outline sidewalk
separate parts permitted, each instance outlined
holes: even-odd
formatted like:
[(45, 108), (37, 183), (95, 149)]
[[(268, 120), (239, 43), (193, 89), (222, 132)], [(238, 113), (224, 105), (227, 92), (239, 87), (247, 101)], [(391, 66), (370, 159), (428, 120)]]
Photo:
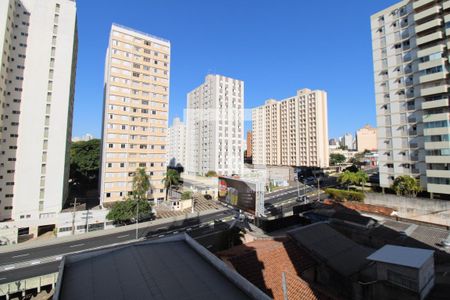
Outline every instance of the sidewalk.
[[(137, 224), (132, 224), (124, 226), (109, 229), (96, 231), (70, 236), (57, 238), (55, 237), (51, 239), (43, 240), (34, 240), (18, 244), (5, 246), (0, 247), (0, 253), (4, 253), (17, 251), (39, 247), (54, 245), (75, 241), (118, 233), (135, 229)], [(226, 210), (226, 208), (222, 207), (221, 208), (208, 210), (206, 211), (191, 213), (187, 213), (183, 215), (176, 216), (168, 218), (158, 219), (151, 221), (139, 223), (139, 227), (140, 229), (151, 226), (167, 224), (173, 223), (173, 222), (195, 217), (208, 215)]]

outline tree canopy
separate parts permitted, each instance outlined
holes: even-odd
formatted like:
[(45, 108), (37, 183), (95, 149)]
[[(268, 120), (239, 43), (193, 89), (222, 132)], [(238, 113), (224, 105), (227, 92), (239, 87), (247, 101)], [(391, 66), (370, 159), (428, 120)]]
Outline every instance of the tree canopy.
[(166, 202), (168, 198), (168, 192), (171, 186), (176, 185), (178, 185), (180, 180), (180, 176), (178, 172), (176, 170), (172, 169), (168, 169), (165, 178), (161, 181), (163, 181), (166, 191)]
[(147, 200), (147, 194), (150, 188), (149, 176), (146, 173), (145, 168), (137, 168), (135, 172), (133, 179), (133, 192), (132, 194), (133, 200)]
[(352, 184), (356, 185), (357, 184), (362, 186), (362, 190), (364, 190), (364, 186), (365, 184), (368, 180), (368, 176), (365, 172), (361, 171), (353, 172), (347, 170), (340, 174), (338, 181), (342, 184), (347, 186), (347, 190), (349, 190), (349, 186)]
[(208, 171), (205, 175), (207, 177), (217, 177), (217, 172), (212, 170)]
[(81, 175), (86, 177), (90, 177), (98, 174), (100, 163), (100, 151), (101, 143), (99, 139), (94, 139), (87, 141), (83, 141), (73, 142), (71, 146), (70, 153), (70, 161), (71, 173), (77, 173)]
[(344, 163), (346, 161), (346, 157), (342, 154), (337, 153), (334, 153), (330, 154), (330, 164), (333, 165), (338, 165)]
[(137, 210), (138, 212), (137, 206), (139, 203), (139, 220), (148, 219), (153, 216), (151, 206), (149, 202), (145, 200), (134, 200), (130, 198), (123, 201), (118, 201), (114, 203), (106, 217), (107, 219), (112, 221), (116, 224), (125, 224), (132, 223), (136, 222)]
[(407, 196), (416, 197), (417, 195), (421, 190), (420, 184), (418, 180), (410, 176), (406, 175), (403, 175), (396, 178), (395, 179), (392, 188), (396, 193), (398, 196), (403, 195)]

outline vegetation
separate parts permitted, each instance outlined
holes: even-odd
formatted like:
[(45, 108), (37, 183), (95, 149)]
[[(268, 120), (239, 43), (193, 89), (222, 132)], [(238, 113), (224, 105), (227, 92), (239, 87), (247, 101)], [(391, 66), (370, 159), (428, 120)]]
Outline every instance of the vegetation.
[(191, 199), (193, 194), (193, 192), (191, 191), (184, 191), (181, 195), (181, 199), (184, 200)]
[(396, 194), (400, 196), (402, 195), (407, 196), (416, 197), (417, 195), (421, 190), (420, 184), (418, 180), (412, 177), (407, 175), (403, 175), (396, 178), (393, 183), (392, 188), (396, 193)]
[(130, 196), (123, 201), (119, 201), (113, 204), (109, 212), (106, 217), (110, 220), (117, 224), (126, 224), (138, 220), (151, 218), (152, 214), (152, 209), (150, 204), (147, 200), (147, 194), (150, 187), (149, 177), (146, 173), (145, 168), (137, 168), (133, 178), (133, 190)]
[(344, 163), (346, 161), (346, 157), (344, 155), (337, 153), (334, 153), (330, 154), (330, 164), (333, 165), (338, 165)]
[(330, 195), (331, 198), (337, 201), (341, 202), (346, 201), (350, 201), (363, 202), (365, 198), (365, 194), (361, 192), (355, 191), (347, 191), (336, 189), (329, 188), (325, 190), (326, 193)]
[(100, 162), (100, 151), (101, 143), (99, 139), (91, 139), (93, 140), (74, 142), (71, 144), (70, 155), (70, 185), (71, 195), (75, 197), (85, 197), (86, 191), (98, 188), (98, 178)]
[(180, 176), (178, 172), (176, 170), (172, 169), (168, 169), (165, 178), (161, 181), (163, 181), (166, 191), (165, 199), (168, 200), (168, 193), (170, 188), (174, 185), (178, 185), (180, 180)]
[(146, 173), (145, 168), (137, 168), (135, 172), (133, 179), (133, 183), (132, 187), (133, 189), (132, 196), (132, 200), (147, 200), (147, 194), (150, 188), (149, 176)]
[(216, 172), (212, 170), (208, 171), (205, 175), (207, 177), (216, 177), (218, 176)]
[(108, 220), (112, 220), (116, 224), (121, 224), (119, 225), (128, 224), (136, 221), (137, 211), (139, 211), (139, 220), (151, 218), (152, 214), (152, 209), (150, 203), (146, 200), (138, 200), (138, 201), (128, 198), (127, 200), (115, 202), (106, 217)]
[(347, 186), (347, 190), (349, 190), (349, 186), (353, 184), (354, 185), (361, 185), (362, 187), (362, 191), (364, 191), (364, 189), (365, 183), (369, 180), (368, 176), (365, 172), (361, 171), (353, 172), (347, 170), (340, 174), (338, 181), (342, 184)]

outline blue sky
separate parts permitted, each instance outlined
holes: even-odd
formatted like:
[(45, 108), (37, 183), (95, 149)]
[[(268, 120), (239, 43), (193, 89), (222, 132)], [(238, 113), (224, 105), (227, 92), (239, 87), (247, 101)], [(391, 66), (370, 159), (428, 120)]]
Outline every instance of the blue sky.
[[(245, 107), (250, 108), (263, 104), (267, 98), (281, 99), (293, 95), (301, 88), (322, 89), (328, 91), (328, 109), (329, 137), (336, 137), (348, 132), (353, 132), (367, 123), (375, 125), (375, 114), (370, 27), (370, 15), (397, 2), (393, 0), (362, 1), (358, 0), (335, 1), (260, 0), (145, 0), (111, 1), (99, 0), (92, 1), (78, 0), (78, 14), (79, 44), (77, 72), (73, 136), (91, 133), (98, 138), (101, 134), (104, 61), (110, 27), (113, 22), (171, 40), (172, 49), (169, 123), (176, 116), (182, 116), (186, 101), (186, 93), (202, 83), (207, 73), (214, 73), (245, 80)], [(251, 123), (246, 122), (246, 128), (250, 129)]]

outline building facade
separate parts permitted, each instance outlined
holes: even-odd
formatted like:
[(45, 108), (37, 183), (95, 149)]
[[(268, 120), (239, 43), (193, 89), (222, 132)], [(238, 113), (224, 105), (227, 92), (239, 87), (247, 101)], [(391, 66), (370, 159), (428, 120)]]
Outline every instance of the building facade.
[(449, 46), (448, 39), (450, 20), (450, 1), (421, 0), (419, 1), (402, 1), (372, 16), (371, 21), (376, 98), (380, 176), (380, 186), (385, 187), (391, 186), (395, 178), (401, 175), (408, 175), (419, 179), (422, 189), (432, 193), (450, 194), (450, 148), (448, 74), (449, 67), (447, 53)]
[(327, 167), (329, 163), (328, 134), (327, 117), (327, 96), (326, 91), (303, 89), (298, 91), (296, 96), (279, 101), (272, 99), (267, 100), (264, 106), (257, 107), (252, 110), (252, 123), (253, 141), (252, 145), (253, 159), (253, 164), (264, 165), (303, 166), (310, 166)]
[(76, 5), (74, 1), (64, 0), (50, 0), (46, 1), (32, 0), (5, 0), (0, 2), (0, 72), (1, 76), (0, 89), (0, 220), (11, 220), (24, 223), (19, 226), (25, 228), (36, 226), (53, 224), (66, 199), (68, 189), (69, 153), (71, 136), (77, 51)]
[(164, 200), (164, 187), (162, 182), (166, 167), (166, 148), (168, 125), (169, 94), (170, 42), (166, 40), (133, 30), (120, 25), (112, 24), (106, 58), (105, 79), (104, 117), (102, 135), (102, 154), (100, 192), (102, 204), (123, 200), (132, 193), (132, 185), (133, 177), (137, 168), (145, 168), (147, 173), (150, 177), (150, 189), (148, 195), (148, 199), (159, 200)]
[(366, 150), (373, 151), (377, 150), (377, 129), (370, 126), (371, 125), (367, 125), (357, 131), (356, 134), (356, 141), (357, 147), (356, 147), (358, 152), (363, 152)]
[(203, 175), (210, 171), (214, 171), (221, 175), (241, 174), (243, 170), (244, 122), (244, 82), (233, 78), (211, 74), (206, 76), (205, 82), (187, 95), (187, 101), (186, 124), (187, 128), (186, 141), (186, 170), (188, 174), (196, 174)]
[(247, 145), (246, 150), (246, 158), (251, 158), (253, 154), (252, 153), (252, 131), (247, 131), (246, 144)]
[(168, 140), (167, 147), (168, 145), (167, 156), (167, 165), (172, 167), (176, 167), (180, 165), (185, 168), (186, 160), (186, 127), (184, 123), (178, 118), (174, 118), (172, 126), (168, 129)]
[(351, 133), (346, 133), (345, 135), (341, 137), (340, 145), (347, 148), (347, 150), (354, 150), (354, 144), (355, 144), (353, 136)]

